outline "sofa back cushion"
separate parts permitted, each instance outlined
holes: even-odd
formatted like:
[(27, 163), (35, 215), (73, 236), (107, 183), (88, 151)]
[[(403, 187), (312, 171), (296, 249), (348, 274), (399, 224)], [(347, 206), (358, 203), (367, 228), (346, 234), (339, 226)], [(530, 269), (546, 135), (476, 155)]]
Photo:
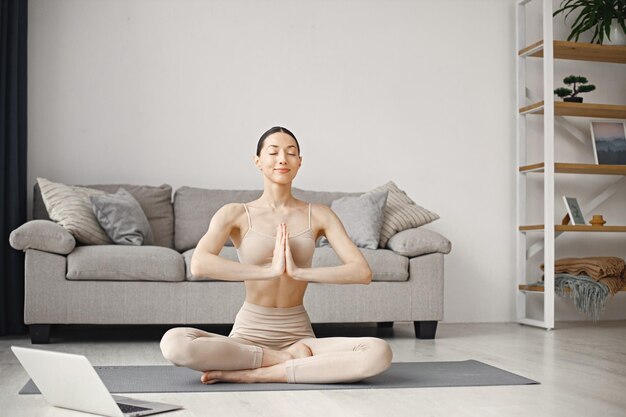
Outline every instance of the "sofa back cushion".
[[(147, 218), (153, 233), (153, 245), (166, 247), (170, 248), (174, 248), (174, 221), (173, 206), (171, 200), (172, 189), (170, 185), (166, 184), (159, 186), (152, 186), (121, 184), (99, 184), (95, 185), (80, 185), (86, 187), (101, 190), (107, 193), (115, 193), (121, 187), (127, 190), (139, 203)], [(35, 183), (33, 197), (33, 219), (39, 219), (50, 220), (48, 213), (42, 199), (38, 184)]]
[[(207, 189), (183, 186), (175, 191), (174, 196), (175, 228), (175, 249), (180, 252), (194, 248), (208, 229), (210, 221), (219, 208), (229, 203), (245, 203), (259, 198), (263, 190), (235, 190)], [(227, 239), (226, 246), (233, 246), (231, 240)]]
[[(180, 252), (194, 248), (208, 229), (211, 219), (218, 209), (229, 203), (246, 203), (258, 199), (262, 194), (262, 190), (230, 190), (197, 188), (184, 186), (176, 190), (174, 194), (175, 232), (174, 248)], [(310, 191), (292, 187), (293, 197), (307, 202), (323, 204), (330, 206), (333, 200), (346, 196), (357, 196), (364, 193), (358, 192), (352, 192)], [(232, 240), (228, 239), (224, 246), (233, 246)]]
[(340, 198), (348, 196), (359, 196), (365, 193), (361, 192), (347, 192), (325, 191), (315, 191), (305, 190), (294, 187), (292, 187), (292, 192), (295, 197), (301, 200), (308, 202), (314, 203), (323, 204), (330, 207), (333, 201)]

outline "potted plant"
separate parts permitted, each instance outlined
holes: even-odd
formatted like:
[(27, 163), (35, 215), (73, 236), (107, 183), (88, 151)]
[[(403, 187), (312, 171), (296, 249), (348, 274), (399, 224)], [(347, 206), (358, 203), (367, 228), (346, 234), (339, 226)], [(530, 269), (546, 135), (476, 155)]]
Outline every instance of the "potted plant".
[(591, 43), (603, 44), (606, 37), (612, 44), (626, 44), (626, 0), (563, 0), (560, 4), (560, 8), (553, 13), (553, 17), (561, 13), (565, 13), (564, 22), (573, 11), (580, 11), (571, 28), (572, 30), (567, 39), (569, 41), (573, 39), (577, 42), (581, 34), (589, 30), (593, 30), (593, 36)]
[(584, 93), (589, 92), (595, 90), (595, 86), (591, 84), (587, 84), (588, 82), (587, 77), (571, 75), (564, 78), (563, 82), (568, 85), (572, 86), (573, 90), (569, 88), (565, 87), (558, 88), (554, 90), (554, 93), (560, 97), (566, 102), (574, 102), (583, 103), (583, 97), (576, 96), (580, 93)]

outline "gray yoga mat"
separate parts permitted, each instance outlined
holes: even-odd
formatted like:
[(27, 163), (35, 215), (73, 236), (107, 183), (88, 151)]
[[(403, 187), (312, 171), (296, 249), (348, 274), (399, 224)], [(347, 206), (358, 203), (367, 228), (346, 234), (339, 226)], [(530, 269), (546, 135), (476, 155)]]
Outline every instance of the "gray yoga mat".
[[(247, 384), (219, 382), (207, 385), (200, 383), (201, 373), (187, 368), (172, 366), (118, 366), (94, 367), (108, 389), (113, 393), (202, 392), (308, 390), (369, 389), (470, 386), (517, 385), (538, 384), (537, 382), (475, 360), (434, 362), (402, 362), (392, 363), (390, 368), (382, 374), (354, 383), (318, 384), (256, 383)], [(39, 390), (30, 379), (27, 384), (20, 390), (19, 394), (40, 394)]]

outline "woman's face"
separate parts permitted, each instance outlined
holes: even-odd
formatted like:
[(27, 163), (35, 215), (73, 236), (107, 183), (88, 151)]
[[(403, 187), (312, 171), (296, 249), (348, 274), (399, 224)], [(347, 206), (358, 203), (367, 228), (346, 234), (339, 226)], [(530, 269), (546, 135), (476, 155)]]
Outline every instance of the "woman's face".
[(301, 165), (301, 158), (298, 153), (298, 149), (295, 140), (288, 134), (281, 132), (276, 132), (266, 138), (259, 156), (255, 156), (255, 164), (263, 173), (265, 177), (272, 181), (282, 184), (287, 184), (292, 182), (296, 175)]

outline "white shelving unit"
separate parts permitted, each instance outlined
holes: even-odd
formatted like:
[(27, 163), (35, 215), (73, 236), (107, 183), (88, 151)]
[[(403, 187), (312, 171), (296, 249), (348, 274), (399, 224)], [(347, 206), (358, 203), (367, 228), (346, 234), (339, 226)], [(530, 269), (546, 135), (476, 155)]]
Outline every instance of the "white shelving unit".
[[(554, 230), (554, 131), (553, 54), (552, 0), (543, 0), (543, 40), (542, 44), (543, 54), (543, 98), (544, 144), (544, 222), (545, 230)], [(544, 233), (544, 263), (545, 267), (544, 284), (544, 307), (543, 322), (528, 318), (526, 312), (526, 293), (518, 290), (517, 287), (526, 283), (527, 241), (525, 232), (517, 231), (517, 266), (516, 270), (517, 282), (516, 288), (517, 298), (517, 316), (520, 323), (552, 329), (554, 325), (554, 262), (555, 242), (554, 233)], [(517, 115), (517, 167), (528, 165), (526, 143), (526, 119), (530, 113), (519, 111)], [(525, 61), (530, 55), (530, 53), (517, 54), (517, 108), (528, 107), (526, 88), (526, 70)], [(516, 19), (517, 33), (516, 40), (517, 52), (528, 47), (526, 39), (526, 6), (531, 0), (522, 0), (517, 2)], [(526, 195), (527, 176), (517, 170), (517, 225), (522, 226), (527, 224), (526, 213)], [(537, 47), (530, 50), (536, 53)]]
[[(626, 232), (626, 226), (605, 227), (561, 225), (555, 223), (554, 195), (555, 191), (555, 174), (618, 175), (620, 179), (601, 192), (586, 205), (582, 207), (583, 212), (589, 212), (612, 196), (621, 186), (626, 177), (626, 166), (594, 165), (570, 163), (555, 163), (555, 121), (570, 131), (573, 137), (585, 142), (585, 134), (570, 126), (564, 116), (599, 118), (626, 119), (626, 106), (599, 104), (554, 102), (554, 63), (556, 59), (619, 63), (626, 63), (626, 46), (611, 46), (559, 41), (553, 39), (553, 13), (552, 0), (518, 0), (516, 7), (516, 29), (517, 127), (517, 204), (516, 293), (518, 322), (547, 329), (553, 329), (555, 320), (554, 273), (556, 238), (566, 232)], [(543, 225), (528, 225), (526, 216), (528, 175), (543, 175)], [(528, 117), (543, 117), (543, 161), (527, 161), (526, 133)], [(526, 40), (526, 6), (533, 1), (542, 3), (542, 40), (531, 44)], [(543, 99), (534, 96), (526, 87), (526, 59), (542, 59), (543, 87)], [(527, 285), (526, 266), (529, 258), (543, 250), (544, 270), (544, 288)], [(529, 319), (526, 309), (526, 297), (531, 294), (543, 297), (543, 320)], [(544, 239), (528, 248), (526, 235), (533, 232), (542, 233)]]

